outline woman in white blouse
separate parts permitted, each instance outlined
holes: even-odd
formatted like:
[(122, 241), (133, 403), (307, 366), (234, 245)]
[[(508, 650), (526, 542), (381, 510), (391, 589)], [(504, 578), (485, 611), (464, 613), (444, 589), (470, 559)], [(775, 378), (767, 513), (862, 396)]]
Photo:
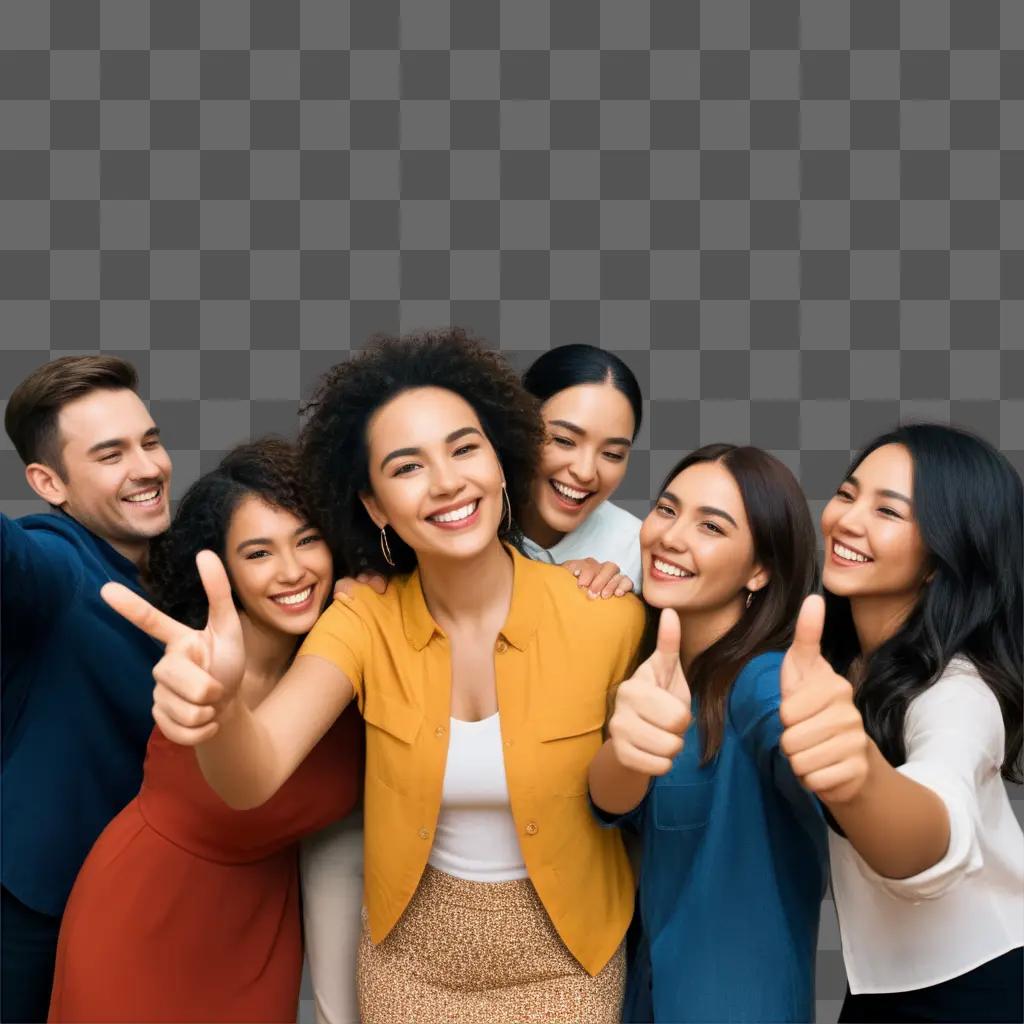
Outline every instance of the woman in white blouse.
[(532, 489), (531, 504), (522, 516), (523, 552), (532, 559), (570, 565), (591, 594), (605, 598), (640, 589), (641, 575), (639, 539), (640, 519), (609, 501), (626, 474), (631, 448), (642, 422), (643, 400), (639, 384), (629, 367), (615, 354), (587, 344), (572, 344), (555, 347), (538, 357), (523, 375), (523, 386), (540, 401), (547, 436)]
[(839, 1021), (1021, 1021), (1024, 1017), (1024, 838), (1002, 780), (1021, 781), (1023, 638), (1022, 633), (1022, 483), (1006, 458), (982, 440), (952, 428), (924, 424), (903, 427), (874, 441), (858, 458), (823, 513), (825, 613), (802, 618), (779, 713), (786, 728), (781, 742), (795, 772), (829, 811), (833, 884), (849, 986)]

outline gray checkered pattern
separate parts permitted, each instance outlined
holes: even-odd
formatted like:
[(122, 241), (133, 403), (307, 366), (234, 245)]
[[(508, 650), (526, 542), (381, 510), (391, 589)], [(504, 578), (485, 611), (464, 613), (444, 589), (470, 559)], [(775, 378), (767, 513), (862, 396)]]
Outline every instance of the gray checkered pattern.
[[(113, 350), (133, 360), (175, 460), (177, 494), (230, 445), (255, 434), (294, 431), (296, 404), (320, 373), (373, 332), (457, 322), (485, 336), (520, 366), (552, 344), (587, 340), (615, 350), (633, 367), (647, 396), (647, 421), (620, 496), (639, 513), (677, 453), (711, 440), (752, 441), (774, 451), (798, 472), (817, 513), (858, 444), (904, 417), (956, 422), (982, 433), (1024, 468), (1024, 3), (1010, 0), (198, 0), (0, 0), (0, 401), (37, 364), (66, 352)], [(834, 914), (827, 902), (819, 956), (820, 1019), (832, 1019), (845, 987)], [(37, 510), (6, 436), (0, 439), (0, 507), (11, 514)]]

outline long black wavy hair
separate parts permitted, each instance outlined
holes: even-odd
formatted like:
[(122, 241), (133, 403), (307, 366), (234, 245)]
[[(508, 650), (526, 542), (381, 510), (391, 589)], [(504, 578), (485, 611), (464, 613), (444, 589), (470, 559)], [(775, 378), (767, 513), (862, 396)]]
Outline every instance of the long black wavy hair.
[(370, 490), (367, 426), (375, 411), (406, 390), (434, 386), (457, 393), (473, 408), (503, 468), (513, 519), (511, 527), (503, 516), (499, 536), (517, 545), (522, 539), (517, 523), (526, 504), (544, 436), (538, 401), (523, 388), (516, 373), (502, 357), (459, 328), (445, 328), (397, 337), (376, 335), (362, 352), (328, 370), (302, 412), (309, 416), (300, 434), (300, 448), (315, 520), (322, 529), (338, 565), (349, 574), (369, 570), (387, 577), (412, 571), (417, 562), (413, 551), (392, 529), (387, 536), (394, 566), (387, 564), (380, 547), (379, 532), (362, 503), (359, 495)]
[[(729, 698), (734, 681), (745, 664), (758, 654), (785, 649), (791, 644), (802, 600), (816, 588), (818, 577), (814, 528), (804, 495), (793, 473), (780, 460), (758, 447), (719, 443), (706, 445), (681, 459), (668, 473), (658, 494), (668, 489), (673, 479), (693, 464), (720, 462), (732, 475), (740, 491), (751, 532), (755, 559), (770, 574), (767, 584), (752, 596), (750, 607), (745, 610), (735, 625), (696, 658), (687, 673), (691, 690), (699, 696), (698, 724), (702, 742), (702, 765), (714, 758), (722, 743)], [(657, 616), (649, 614), (644, 646), (652, 648)]]
[[(872, 451), (889, 444), (904, 445), (913, 460), (913, 512), (928, 554), (929, 579), (900, 629), (868, 658), (854, 697), (868, 732), (891, 765), (905, 762), (904, 720), (910, 702), (936, 682), (954, 655), (967, 655), (999, 702), (1006, 730), (1003, 778), (1021, 782), (1022, 714), (1024, 710), (1024, 657), (1022, 580), (1024, 495), (1021, 479), (1003, 454), (983, 440), (962, 430), (938, 424), (907, 424), (874, 440), (853, 460), (847, 478)], [(825, 591), (826, 618), (821, 651), (839, 673), (845, 674), (860, 651), (848, 599)]]
[(182, 498), (169, 530), (152, 542), (146, 581), (158, 608), (193, 628), (202, 629), (207, 622), (208, 602), (195, 562), (196, 553), (205, 549), (212, 550), (224, 560), (227, 534), (233, 514), (244, 497), (257, 496), (271, 506), (291, 512), (304, 522), (312, 522), (295, 446), (279, 439), (267, 438), (238, 446), (227, 453), (218, 466), (191, 485)]

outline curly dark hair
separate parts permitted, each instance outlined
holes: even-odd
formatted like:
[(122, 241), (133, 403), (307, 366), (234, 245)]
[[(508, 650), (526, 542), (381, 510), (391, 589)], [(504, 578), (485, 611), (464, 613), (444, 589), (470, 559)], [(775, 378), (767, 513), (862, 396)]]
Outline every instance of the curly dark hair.
[(302, 409), (310, 415), (298, 440), (315, 519), (323, 531), (338, 565), (351, 574), (366, 570), (389, 576), (411, 571), (416, 565), (415, 552), (391, 531), (389, 541), (394, 567), (387, 564), (379, 547), (379, 532), (360, 501), (360, 493), (370, 490), (367, 425), (374, 412), (402, 392), (423, 387), (441, 387), (460, 395), (474, 410), (502, 465), (514, 521), (510, 529), (503, 520), (498, 536), (517, 544), (522, 536), (516, 524), (527, 502), (544, 434), (537, 400), (523, 388), (517, 375), (503, 357), (460, 328), (445, 328), (396, 337), (375, 335), (365, 350), (326, 372), (311, 400)]
[(241, 445), (228, 452), (216, 468), (201, 477), (189, 487), (181, 501), (169, 530), (152, 542), (146, 581), (158, 607), (168, 614), (194, 628), (204, 628), (209, 605), (195, 563), (196, 554), (203, 549), (214, 550), (223, 560), (227, 535), (232, 516), (244, 497), (255, 495), (274, 507), (287, 510), (306, 522), (313, 522), (302, 480), (297, 450), (294, 445), (278, 438), (266, 438)]

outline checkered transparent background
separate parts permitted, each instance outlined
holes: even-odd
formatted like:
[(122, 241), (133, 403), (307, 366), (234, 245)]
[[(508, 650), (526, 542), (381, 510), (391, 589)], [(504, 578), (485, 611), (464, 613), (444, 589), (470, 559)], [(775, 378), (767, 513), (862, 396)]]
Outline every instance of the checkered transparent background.
[[(646, 421), (620, 498), (639, 513), (677, 453), (711, 440), (751, 441), (774, 451), (798, 472), (817, 513), (857, 445), (904, 417), (955, 422), (980, 432), (1024, 469), (1024, 3), (1012, 0), (197, 0), (0, 0), (0, 402), (34, 366), (63, 353), (105, 350), (131, 358), (176, 462), (176, 495), (236, 441), (269, 431), (292, 433), (298, 402), (324, 368), (358, 348), (368, 333), (455, 322), (478, 331), (521, 367), (550, 345), (585, 340), (615, 350), (634, 368), (646, 395)], [(845, 987), (833, 908), (826, 903), (819, 954), (820, 1019), (833, 1017)], [(0, 509), (13, 514), (37, 510), (6, 436), (0, 439)]]

